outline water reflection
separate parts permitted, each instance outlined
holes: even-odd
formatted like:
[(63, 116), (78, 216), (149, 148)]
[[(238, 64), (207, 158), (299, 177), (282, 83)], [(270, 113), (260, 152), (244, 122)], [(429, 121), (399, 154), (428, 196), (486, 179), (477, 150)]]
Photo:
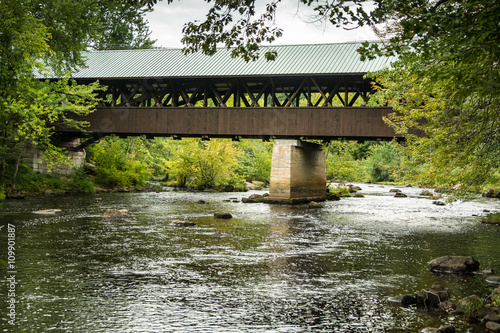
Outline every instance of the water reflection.
[[(313, 331), (358, 332), (381, 332), (418, 331), (427, 325), (440, 326), (451, 318), (433, 318), (410, 309), (392, 307), (384, 302), (387, 297), (404, 293), (411, 293), (438, 283), (450, 288), (454, 301), (473, 292), (484, 295), (489, 289), (482, 276), (464, 277), (431, 275), (426, 262), (440, 255), (473, 255), (484, 268), (500, 269), (500, 250), (497, 245), (500, 228), (479, 224), (482, 209), (499, 210), (498, 202), (481, 201), (438, 207), (419, 197), (416, 189), (404, 189), (410, 198), (398, 199), (388, 195), (388, 188), (362, 186), (366, 199), (352, 198), (326, 203), (325, 208), (317, 210), (301, 206), (287, 206), (225, 202), (230, 198), (250, 195), (229, 193), (212, 194), (175, 192), (126, 194), (103, 194), (96, 196), (28, 198), (24, 201), (7, 201), (0, 213), (0, 225), (15, 222), (18, 232), (19, 319), (16, 330), (34, 331), (109, 332), (303, 332)], [(106, 221), (100, 217), (107, 208), (128, 209), (133, 217), (118, 221)], [(43, 217), (32, 215), (31, 210), (59, 208), (64, 212), (61, 216)], [(170, 225), (175, 218), (195, 222), (196, 226), (183, 228)], [(226, 210), (235, 216), (230, 220), (214, 219), (213, 212)], [(0, 324), (7, 332), (6, 308), (2, 306)], [(198, 199), (205, 199), (209, 204), (197, 204)], [(4, 282), (0, 287), (2, 294), (7, 290)], [(7, 234), (0, 232), (2, 245)], [(457, 320), (457, 329), (466, 327)]]

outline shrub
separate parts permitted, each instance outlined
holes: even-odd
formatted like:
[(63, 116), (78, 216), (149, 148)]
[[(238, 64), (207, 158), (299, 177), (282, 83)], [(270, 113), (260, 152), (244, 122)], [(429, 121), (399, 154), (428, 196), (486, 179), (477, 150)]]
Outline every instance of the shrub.
[(85, 172), (83, 168), (75, 169), (67, 186), (68, 190), (73, 192), (80, 193), (95, 193), (95, 189), (93, 183), (89, 177)]
[(373, 182), (390, 181), (394, 181), (394, 174), (397, 170), (400, 164), (400, 157), (396, 147), (396, 143), (388, 142), (383, 142), (370, 148), (370, 154), (366, 161), (366, 169), (371, 181)]

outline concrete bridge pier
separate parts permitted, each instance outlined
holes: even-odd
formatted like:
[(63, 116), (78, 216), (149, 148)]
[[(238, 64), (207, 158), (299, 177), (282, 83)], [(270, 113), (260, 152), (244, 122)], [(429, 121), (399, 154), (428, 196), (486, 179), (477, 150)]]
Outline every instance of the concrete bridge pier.
[(322, 145), (306, 142), (299, 140), (276, 140), (273, 150), (269, 196), (265, 201), (280, 203), (289, 203), (293, 204), (314, 201), (324, 201), (326, 198), (326, 159), (325, 152)]

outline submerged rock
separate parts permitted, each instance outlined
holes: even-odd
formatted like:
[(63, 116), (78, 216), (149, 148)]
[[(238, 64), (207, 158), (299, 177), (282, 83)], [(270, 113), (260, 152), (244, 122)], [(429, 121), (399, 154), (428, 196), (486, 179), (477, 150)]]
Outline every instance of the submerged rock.
[(60, 209), (48, 209), (44, 210), (40, 210), (32, 212), (35, 214), (44, 215), (54, 215), (59, 214), (63, 211)]
[(121, 218), (130, 217), (130, 215), (126, 209), (108, 209), (104, 212), (103, 217), (104, 218)]
[(403, 192), (399, 189), (390, 189), (389, 192), (392, 193), (400, 193)]
[(429, 262), (431, 271), (436, 272), (458, 274), (466, 274), (471, 273), (478, 270), (480, 265), (478, 261), (469, 256), (442, 256), (444, 257), (435, 258)]
[(406, 198), (407, 196), (407, 195), (401, 192), (396, 192), (395, 196), (393, 197), (398, 198)]

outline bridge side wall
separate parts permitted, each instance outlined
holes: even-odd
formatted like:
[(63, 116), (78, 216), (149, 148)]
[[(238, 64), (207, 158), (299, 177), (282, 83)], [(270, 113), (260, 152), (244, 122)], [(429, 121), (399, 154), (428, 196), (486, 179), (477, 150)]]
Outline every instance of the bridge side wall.
[[(384, 118), (393, 111), (389, 108), (309, 108), (305, 107), (289, 108), (173, 108), (162, 107), (142, 108), (99, 108), (93, 113), (82, 119), (90, 122), (90, 126), (87, 130), (96, 133), (113, 133), (119, 135), (184, 136), (239, 137), (268, 137), (296, 139), (302, 138), (359, 139), (372, 140), (382, 138), (391, 139), (397, 136), (392, 128), (385, 124)], [(57, 131), (64, 132), (64, 128)]]
[(322, 146), (297, 140), (277, 140), (274, 146), (273, 152), (269, 198), (271, 200), (299, 200), (303, 201), (324, 200), (326, 193), (326, 160), (325, 153)]

